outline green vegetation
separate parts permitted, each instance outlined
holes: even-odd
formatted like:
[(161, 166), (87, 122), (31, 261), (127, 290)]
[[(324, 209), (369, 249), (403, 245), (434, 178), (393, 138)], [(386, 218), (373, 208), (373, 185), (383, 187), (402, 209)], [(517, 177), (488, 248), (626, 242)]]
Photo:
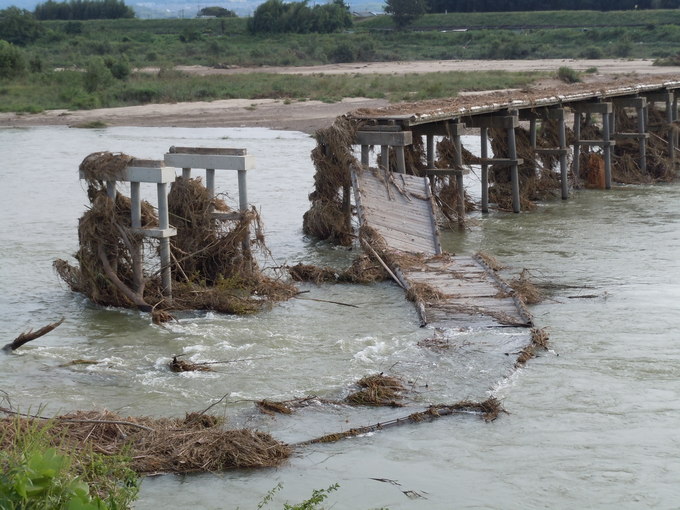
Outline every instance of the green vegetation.
[(130, 7), (126, 6), (123, 0), (74, 0), (59, 2), (52, 0), (37, 5), (33, 13), (36, 19), (43, 20), (78, 20), (132, 18), (134, 17), (134, 12)]
[(352, 18), (348, 7), (343, 0), (334, 0), (330, 3), (315, 5), (311, 8), (307, 5), (307, 1), (285, 3), (281, 0), (268, 0), (258, 6), (253, 15), (248, 21), (248, 28), (253, 34), (262, 33), (294, 33), (303, 34), (315, 32), (320, 33), (331, 33), (352, 27)]
[(0, 509), (71, 510), (124, 510), (130, 507), (138, 492), (138, 479), (136, 474), (128, 468), (128, 459), (96, 453), (70, 450), (66, 445), (55, 447), (50, 441), (46, 431), (50, 424), (27, 423), (16, 420), (13, 430), (5, 431), (5, 437), (0, 437), (3, 448), (0, 452)]
[(212, 16), (221, 18), (228, 17), (235, 17), (237, 16), (235, 12), (231, 10), (222, 7), (216, 6), (212, 6), (210, 7), (204, 7), (198, 12), (198, 16)]
[(49, 109), (70, 108), (83, 109), (141, 104), (241, 98), (251, 99), (274, 98), (288, 101), (309, 99), (333, 102), (346, 97), (386, 98), (392, 101), (452, 97), (462, 90), (477, 90), (526, 86), (540, 76), (539, 73), (461, 72), (395, 75), (358, 74), (354, 75), (296, 75), (260, 73), (223, 76), (200, 76), (164, 69), (155, 73), (135, 73), (126, 81), (113, 79), (102, 61), (93, 61), (86, 72), (64, 71), (41, 74), (39, 79), (28, 76), (0, 86), (0, 95), (3, 99), (0, 111), (34, 112)]
[(603, 11), (620, 10), (655, 9), (671, 9), (680, 7), (680, 0), (428, 0), (429, 7), (432, 12), (468, 12), (472, 11), (481, 12), (552, 10), (599, 10)]
[(423, 16), (426, 11), (426, 4), (425, 0), (386, 0), (384, 9), (386, 13), (391, 15), (394, 23), (400, 30), (412, 24), (417, 19)]
[[(615, 57), (656, 59), (660, 64), (673, 61), (680, 45), (680, 10), (624, 11), (613, 13), (567, 11), (551, 12), (428, 14), (414, 21), (415, 30), (395, 31), (389, 15), (356, 22), (351, 32), (319, 33), (251, 33), (253, 18), (219, 18), (146, 20), (134, 19), (67, 21), (37, 21), (25, 11), (11, 7), (0, 12), (0, 46), (0, 108), (5, 111), (34, 112), (49, 108), (88, 108), (156, 102), (271, 97), (292, 100), (307, 98), (333, 100), (352, 95), (384, 97), (394, 100), (450, 96), (458, 90), (514, 86), (533, 78), (526, 75), (498, 74), (473, 77), (463, 75), (397, 76), (304, 77), (267, 75), (216, 77), (189, 76), (171, 70), (177, 65), (202, 65), (212, 67), (279, 65), (290, 66), (369, 61), (472, 59), (609, 58)], [(269, 0), (268, 7), (288, 5), (288, 15), (304, 7)], [(339, 0), (325, 7), (347, 11)], [(479, 27), (468, 31), (445, 30), (457, 26)], [(506, 26), (535, 28), (505, 29), (493, 28), (493, 24)], [(436, 30), (426, 30), (422, 27), (440, 27)], [(319, 12), (316, 6), (308, 12)]]
[(576, 83), (581, 81), (580, 73), (575, 70), (567, 66), (563, 66), (558, 69), (557, 74), (558, 79), (566, 83)]

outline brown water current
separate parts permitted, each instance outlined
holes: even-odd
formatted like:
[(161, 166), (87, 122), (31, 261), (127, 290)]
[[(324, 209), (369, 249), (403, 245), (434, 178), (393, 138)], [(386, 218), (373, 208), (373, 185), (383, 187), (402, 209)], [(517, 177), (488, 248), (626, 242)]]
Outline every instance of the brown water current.
[[(455, 348), (439, 353), (416, 345), (433, 332), (419, 327), (418, 316), (399, 288), (389, 282), (372, 285), (302, 285), (307, 297), (351, 303), (359, 308), (295, 299), (253, 316), (239, 317), (187, 312), (165, 327), (154, 326), (147, 315), (135, 311), (99, 308), (69, 291), (51, 269), (53, 259), (70, 257), (77, 249), (77, 221), (88, 202), (76, 169), (85, 155), (99, 150), (120, 151), (141, 158), (160, 159), (171, 145), (247, 148), (256, 158), (256, 169), (248, 175), (250, 202), (261, 208), (267, 243), (276, 259), (263, 262), (270, 267), (300, 262), (344, 266), (356, 253), (304, 240), (300, 222), (312, 187), (311, 138), (302, 133), (249, 129), (123, 128), (88, 130), (52, 128), (0, 129), (3, 163), (0, 184), (0, 345), (26, 330), (66, 317), (57, 330), (9, 355), (1, 355), (0, 388), (16, 406), (50, 415), (77, 409), (110, 409), (122, 415), (182, 416), (226, 397), (213, 411), (226, 417), (228, 425), (258, 428), (290, 443), (402, 416), (434, 404), (497, 396), (509, 413), (490, 424), (472, 415), (444, 417), (435, 422), (398, 427), (331, 444), (300, 447), (292, 459), (278, 469), (185, 476), (160, 476), (144, 480), (136, 508), (254, 509), (279, 482), (283, 487), (265, 508), (276, 508), (308, 498), (313, 490), (339, 484), (326, 503), (334, 509), (631, 508), (677, 508), (680, 494), (680, 185), (626, 186), (607, 191), (576, 191), (568, 201), (549, 201), (531, 213), (472, 215), (468, 230), (443, 234), (445, 249), (464, 255), (482, 251), (495, 255), (511, 277), (526, 267), (548, 298), (531, 309), (538, 326), (550, 329), (551, 349), (516, 372), (506, 356), (485, 356), (485, 344), (505, 345), (509, 354), (517, 351), (520, 337), (516, 330), (459, 332), (452, 338)], [(288, 417), (259, 414), (252, 401), (266, 399), (283, 400), (311, 395), (332, 399), (343, 398), (358, 378), (378, 371), (398, 376), (409, 386), (409, 408), (380, 410), (317, 404)], [(214, 372), (171, 373), (166, 365), (176, 353), (191, 361), (245, 360), (216, 366)], [(218, 172), (217, 187), (237, 201), (236, 176)], [(77, 358), (99, 362), (91, 365), (61, 366)], [(479, 140), (467, 136), (463, 141), (473, 152)], [(473, 173), (467, 183), (476, 193), (480, 184)]]

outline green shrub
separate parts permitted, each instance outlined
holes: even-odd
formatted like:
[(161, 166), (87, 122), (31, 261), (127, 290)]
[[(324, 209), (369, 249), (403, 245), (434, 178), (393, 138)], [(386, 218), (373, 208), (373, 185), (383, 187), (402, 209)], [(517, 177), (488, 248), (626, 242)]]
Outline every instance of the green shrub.
[(557, 74), (557, 78), (566, 83), (576, 83), (581, 81), (579, 73), (575, 70), (567, 66), (563, 66), (558, 69)]
[(13, 78), (24, 73), (26, 69), (26, 60), (21, 50), (12, 44), (3, 40), (0, 40), (0, 77)]
[(91, 93), (110, 86), (114, 78), (112, 72), (102, 58), (92, 58), (86, 68), (83, 78), (83, 84), (86, 91)]
[(592, 59), (603, 59), (603, 53), (601, 48), (594, 46), (588, 46), (582, 50), (579, 54), (579, 58)]

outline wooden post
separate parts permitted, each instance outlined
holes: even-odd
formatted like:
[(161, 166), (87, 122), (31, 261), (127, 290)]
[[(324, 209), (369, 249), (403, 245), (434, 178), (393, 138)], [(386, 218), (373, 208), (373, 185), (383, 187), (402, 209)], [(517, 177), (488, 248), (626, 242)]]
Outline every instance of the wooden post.
[(515, 131), (514, 127), (507, 128), (507, 139), (509, 154), (509, 159), (515, 161), (510, 165), (511, 177), (512, 193), (513, 213), (519, 213), (521, 209), (519, 181), (519, 173), (517, 161), (516, 142)]
[[(488, 164), (482, 162), (481, 169), (481, 209), (482, 213), (487, 213), (489, 212), (488, 173)], [(481, 149), (481, 157), (483, 161), (488, 159), (488, 127), (480, 127)]]
[(574, 122), (573, 126), (574, 140), (573, 161), (572, 167), (574, 175), (577, 180), (579, 179), (580, 169), (580, 154), (581, 120), (581, 113), (577, 111), (574, 111)]

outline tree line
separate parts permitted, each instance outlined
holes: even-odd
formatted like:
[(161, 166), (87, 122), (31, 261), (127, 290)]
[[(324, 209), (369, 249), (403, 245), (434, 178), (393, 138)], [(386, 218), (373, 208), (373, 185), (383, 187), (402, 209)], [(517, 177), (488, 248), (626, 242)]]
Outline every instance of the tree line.
[(253, 15), (248, 21), (248, 27), (251, 33), (283, 33), (287, 32), (300, 33), (331, 33), (352, 27), (352, 16), (349, 10), (349, 6), (342, 0), (333, 0), (329, 3), (309, 7), (307, 0), (296, 2), (284, 2), (280, 0), (268, 0), (258, 6)]
[(102, 19), (135, 18), (134, 10), (127, 6), (123, 0), (74, 0), (59, 2), (48, 0), (49, 1), (37, 5), (33, 13), (34, 17), (39, 20), (79, 20)]
[[(427, 0), (427, 9), (432, 13), (455, 12), (491, 12), (524, 11), (575, 10), (597, 10), (602, 11), (644, 9), (672, 9), (680, 7), (680, 0)], [(387, 4), (392, 3), (388, 0)]]

